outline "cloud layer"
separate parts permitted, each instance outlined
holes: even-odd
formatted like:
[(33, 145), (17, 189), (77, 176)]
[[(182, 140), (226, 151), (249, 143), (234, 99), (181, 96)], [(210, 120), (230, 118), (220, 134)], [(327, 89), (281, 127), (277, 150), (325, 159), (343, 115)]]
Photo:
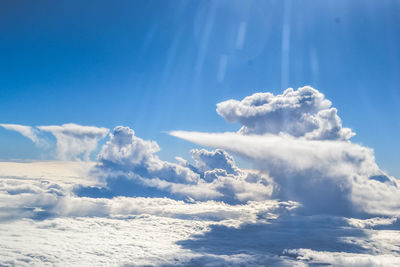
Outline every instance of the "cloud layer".
[[(186, 265), (216, 266), (227, 265), (271, 265), (286, 266), (316, 264), (336, 264), (350, 266), (370, 265), (375, 266), (400, 263), (399, 230), (399, 220), (395, 218), (350, 219), (342, 217), (317, 215), (309, 216), (292, 215), (299, 205), (294, 202), (282, 202), (274, 200), (252, 201), (237, 206), (218, 201), (203, 201), (191, 203), (165, 198), (115, 197), (111, 199), (80, 197), (73, 194), (73, 187), (79, 184), (96, 185), (96, 181), (87, 181), (87, 169), (84, 162), (36, 162), (30, 163), (1, 163), (0, 201), (1, 205), (0, 232), (2, 239), (0, 246), (0, 264), (24, 266), (39, 265), (62, 265), (67, 262), (72, 265), (131, 265), (135, 266)], [(36, 177), (29, 177), (32, 168)]]

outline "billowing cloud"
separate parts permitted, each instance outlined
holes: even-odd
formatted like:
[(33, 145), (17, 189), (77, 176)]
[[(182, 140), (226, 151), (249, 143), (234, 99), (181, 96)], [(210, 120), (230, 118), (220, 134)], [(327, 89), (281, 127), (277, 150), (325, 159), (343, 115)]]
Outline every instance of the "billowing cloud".
[(170, 182), (176, 182), (193, 183), (200, 179), (198, 175), (189, 169), (185, 168), (180, 165), (160, 160), (156, 154), (159, 150), (159, 147), (157, 143), (153, 141), (146, 141), (138, 137), (136, 137), (134, 131), (128, 127), (117, 126), (110, 136), (110, 140), (103, 146), (98, 156), (98, 160), (103, 168), (108, 169), (112, 171), (116, 170), (129, 171), (137, 174), (143, 177), (150, 178), (157, 178), (161, 177)]
[[(227, 265), (273, 265), (286, 266), (314, 264), (318, 265), (341, 264), (348, 266), (371, 265), (387, 265), (400, 263), (399, 252), (398, 218), (347, 219), (342, 217), (318, 215), (308, 216), (293, 216), (292, 211), (298, 207), (298, 203), (273, 200), (250, 201), (246, 204), (232, 205), (218, 201), (201, 201), (193, 203), (165, 198), (128, 197), (100, 198), (79, 197), (73, 194), (73, 186), (79, 184), (88, 184), (87, 162), (51, 162), (5, 163), (1, 164), (0, 203), (0, 233), (2, 240), (0, 247), (0, 264), (24, 266), (35, 265), (89, 264), (102, 265), (124, 264), (151, 265), (199, 265), (204, 266)], [(30, 169), (34, 170), (34, 177), (30, 177)]]
[(228, 174), (238, 174), (239, 170), (234, 161), (233, 157), (224, 151), (220, 149), (213, 151), (208, 151), (204, 149), (198, 150), (194, 148), (191, 152), (192, 157), (196, 163), (195, 165), (198, 170), (204, 172), (216, 169), (220, 169), (224, 170)]
[(131, 187), (143, 186), (153, 188), (170, 194), (199, 200), (216, 199), (232, 202), (241, 202), (251, 200), (262, 200), (269, 199), (274, 185), (270, 178), (257, 172), (244, 171), (237, 167), (232, 157), (224, 151), (220, 150), (213, 151), (195, 150), (190, 151), (196, 165), (192, 165), (181, 159), (178, 164), (161, 160), (156, 154), (159, 150), (159, 146), (153, 141), (146, 141), (134, 135), (134, 131), (127, 127), (120, 126), (115, 128), (108, 141), (101, 150), (98, 157), (99, 164), (94, 172), (115, 186), (115, 179), (127, 179), (135, 183)]
[(383, 172), (376, 164), (372, 149), (342, 141), (323, 141), (299, 139), (290, 136), (268, 135), (259, 136), (251, 135), (242, 135), (235, 133), (206, 133), (175, 131), (170, 134), (201, 145), (220, 148), (249, 159), (258, 170), (269, 174), (279, 186), (273, 195), (279, 198), (295, 200), (305, 205), (309, 212), (326, 213), (346, 215), (362, 212), (377, 214), (400, 214), (400, 192), (396, 180)]
[(244, 126), (238, 131), (242, 134), (262, 134), (269, 133), (273, 134), (286, 133), (298, 137), (315, 140), (347, 140), (355, 134), (350, 129), (342, 127), (341, 119), (339, 117), (335, 108), (331, 107), (332, 103), (320, 92), (308, 86), (294, 90), (291, 88), (287, 89), (280, 95), (274, 95), (271, 93), (257, 93), (247, 97), (240, 101), (234, 100), (228, 100), (217, 104), (217, 113), (229, 122), (239, 122)]
[(0, 126), (4, 128), (5, 129), (15, 131), (30, 139), (33, 142), (38, 145), (42, 145), (44, 143), (43, 142), (38, 136), (38, 131), (32, 127), (30, 126), (21, 125), (17, 124), (0, 124)]
[(86, 160), (88, 160), (91, 152), (97, 148), (98, 140), (104, 138), (108, 134), (109, 130), (106, 128), (102, 128), (91, 126), (82, 126), (77, 124), (69, 123), (69, 124), (46, 126), (38, 126), (37, 128), (42, 131), (49, 132), (56, 138), (56, 142), (57, 155), (59, 159), (64, 160), (73, 160), (78, 159), (81, 155)]
[(325, 98), (323, 94), (310, 87), (303, 87), (295, 91), (291, 89), (285, 90), (283, 94), (275, 96), (270, 93), (260, 93), (247, 97), (241, 101), (231, 100), (217, 104), (217, 112), (227, 120), (241, 122), (243, 126), (238, 133), (208, 133), (173, 131), (171, 135), (205, 146), (222, 149), (250, 160), (256, 169), (269, 175), (278, 186), (271, 196), (281, 199), (298, 201), (303, 205), (304, 211), (314, 214), (320, 213), (353, 216), (359, 216), (363, 214), (400, 214), (400, 190), (396, 179), (388, 175), (377, 166), (372, 149), (351, 143), (348, 139), (354, 134), (350, 129), (342, 128), (341, 122), (336, 110), (331, 107), (331, 102)]

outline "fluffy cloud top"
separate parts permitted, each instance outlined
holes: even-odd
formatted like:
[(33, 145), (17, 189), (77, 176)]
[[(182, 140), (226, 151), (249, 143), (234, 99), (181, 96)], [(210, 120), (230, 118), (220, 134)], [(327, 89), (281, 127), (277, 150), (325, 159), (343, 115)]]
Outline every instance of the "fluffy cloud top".
[(56, 146), (58, 158), (62, 160), (77, 159), (81, 156), (83, 156), (85, 160), (88, 160), (91, 152), (97, 148), (97, 144), (98, 140), (104, 138), (108, 134), (109, 130), (105, 128), (102, 128), (90, 126), (83, 126), (71, 123), (67, 124), (47, 126), (42, 126), (36, 127), (42, 131), (49, 132), (55, 137), (57, 141)]
[(335, 108), (331, 107), (332, 103), (324, 97), (322, 93), (310, 87), (306, 86), (295, 91), (291, 88), (287, 89), (280, 95), (274, 95), (271, 93), (257, 93), (247, 97), (240, 101), (234, 100), (225, 101), (217, 104), (217, 113), (229, 122), (240, 122), (243, 126), (239, 132), (243, 134), (262, 134), (269, 133), (273, 134), (286, 133), (298, 137), (303, 137), (307, 139), (320, 140), (347, 140), (355, 134), (350, 129), (342, 127), (341, 119), (339, 117)]
[(113, 171), (125, 171), (132, 172), (146, 178), (161, 178), (171, 182), (176, 182), (193, 183), (199, 180), (199, 176), (189, 169), (176, 164), (160, 160), (155, 153), (159, 151), (159, 147), (157, 143), (153, 141), (146, 141), (138, 137), (136, 137), (134, 131), (128, 127), (117, 126), (110, 136), (110, 140), (104, 145), (97, 157), (103, 168)]
[(135, 183), (132, 187), (142, 186), (154, 188), (175, 195), (183, 196), (200, 200), (217, 199), (229, 202), (239, 202), (251, 200), (264, 200), (269, 198), (273, 189), (273, 183), (267, 175), (242, 170), (237, 167), (232, 157), (224, 151), (220, 150), (213, 151), (201, 150), (191, 150), (192, 155), (195, 162), (194, 166), (183, 160), (178, 164), (161, 160), (155, 153), (159, 151), (158, 145), (153, 141), (146, 141), (134, 135), (134, 131), (127, 127), (117, 126), (110, 136), (110, 140), (104, 145), (98, 157), (99, 162), (97, 174), (103, 175), (108, 184), (115, 184), (114, 180), (122, 177), (127, 178)]
[(215, 169), (220, 169), (224, 170), (228, 174), (236, 174), (240, 171), (236, 165), (232, 156), (220, 149), (213, 151), (208, 151), (204, 149), (198, 150), (194, 148), (191, 152), (192, 157), (196, 162), (195, 166), (199, 171), (204, 172), (209, 171)]

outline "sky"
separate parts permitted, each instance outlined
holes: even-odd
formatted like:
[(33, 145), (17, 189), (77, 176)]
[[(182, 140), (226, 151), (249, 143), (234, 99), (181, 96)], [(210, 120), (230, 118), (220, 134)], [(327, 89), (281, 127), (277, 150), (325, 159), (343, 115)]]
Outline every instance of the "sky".
[(400, 145), (398, 141), (400, 109), (400, 3), (396, 1), (252, 1), (148, 1), (0, 1), (0, 227), (0, 266), (61, 266), (67, 263), (72, 266), (93, 265), (104, 266), (236, 266), (300, 266), (333, 264), (347, 266), (388, 266), (400, 263)]
[[(281, 92), (288, 87), (296, 88), (309, 85), (324, 93), (338, 109), (344, 125), (357, 131), (354, 141), (374, 148), (380, 166), (400, 178), (398, 133), (400, 129), (399, 117), (400, 113), (399, 72), (400, 65), (399, 6), (397, 1), (261, 1), (120, 1), (112, 4), (108, 1), (97, 1), (95, 5), (89, 1), (64, 1), (56, 3), (52, 1), (1, 1), (0, 82), (0, 122), (35, 126), (74, 123), (112, 128), (117, 125), (131, 126), (143, 137), (158, 140), (163, 148), (160, 156), (170, 159), (176, 154), (187, 156), (189, 145), (165, 135), (164, 131), (184, 129), (189, 130), (221, 131), (238, 129), (237, 125), (225, 123), (215, 112), (215, 104), (229, 98), (241, 98), (259, 91)], [(46, 158), (33, 146), (16, 134), (0, 131), (0, 158)]]

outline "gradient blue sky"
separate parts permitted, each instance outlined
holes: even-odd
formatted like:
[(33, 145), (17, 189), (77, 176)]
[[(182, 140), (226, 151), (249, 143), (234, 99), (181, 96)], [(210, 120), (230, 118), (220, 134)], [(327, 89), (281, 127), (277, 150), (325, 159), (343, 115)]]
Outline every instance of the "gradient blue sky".
[[(232, 98), (240, 99), (258, 91), (282, 92), (284, 88), (310, 85), (324, 93), (338, 110), (344, 126), (352, 128), (357, 134), (352, 140), (375, 149), (378, 164), (392, 175), (400, 177), (400, 143), (398, 139), (400, 128), (400, 1), (346, 1), (338, 0), (316, 1), (152, 1), (0, 1), (0, 122), (30, 125), (49, 125), (73, 122), (79, 124), (112, 128), (117, 125), (131, 126), (141, 138), (157, 140), (162, 149), (161, 158), (169, 159), (176, 155), (187, 157), (188, 151), (193, 145), (166, 135), (163, 131), (178, 129), (216, 132), (237, 130), (240, 126), (227, 123), (215, 113), (215, 103)], [(19, 158), (39, 159), (42, 152), (27, 139), (17, 133), (0, 129), (0, 158), (4, 160)]]

